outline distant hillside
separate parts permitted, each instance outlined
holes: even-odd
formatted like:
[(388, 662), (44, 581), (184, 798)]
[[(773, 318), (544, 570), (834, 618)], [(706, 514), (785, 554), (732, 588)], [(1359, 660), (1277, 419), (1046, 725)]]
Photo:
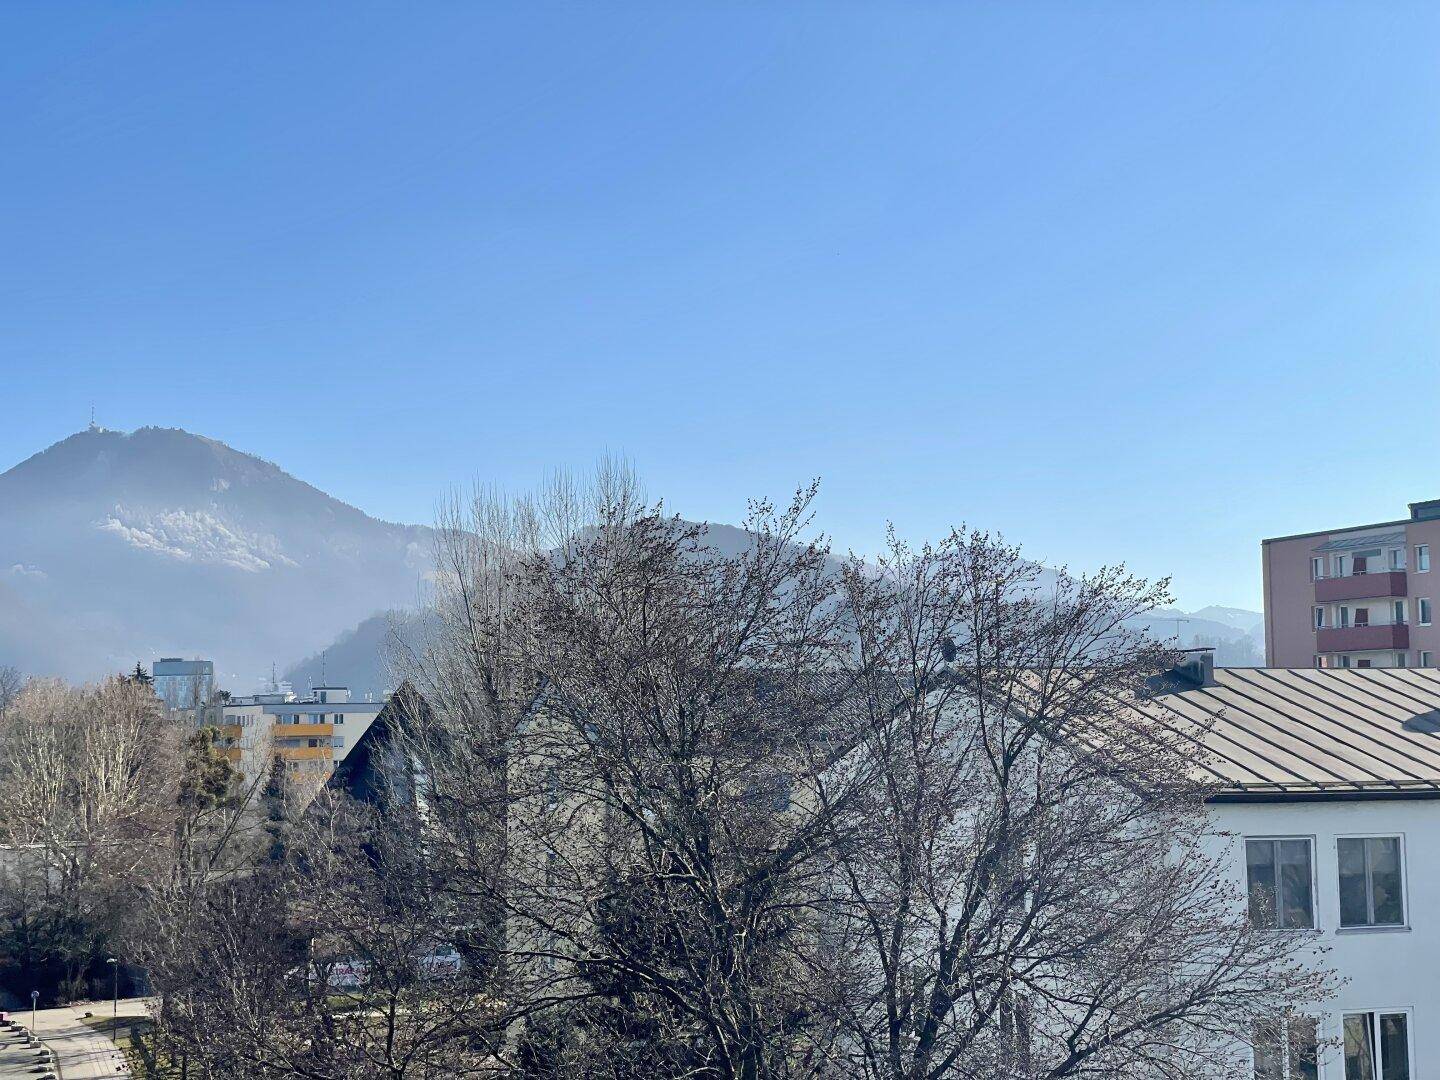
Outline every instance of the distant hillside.
[[(0, 474), (0, 665), (12, 664), (27, 672), (86, 680), (164, 655), (213, 658), (221, 684), (242, 693), (256, 687), (278, 663), (298, 691), (324, 681), (345, 683), (361, 696), (390, 689), (394, 681), (383, 662), (387, 637), (394, 625), (415, 632), (421, 624), (400, 613), (414, 608), (431, 559), (429, 528), (382, 522), (291, 476), (276, 465), (205, 437), (174, 429), (144, 428), (128, 433), (92, 429), (74, 434)], [(1161, 638), (1217, 645), (1218, 663), (1260, 663), (1260, 613), (1208, 606), (1195, 612), (1157, 611), (1138, 621)], [(717, 523), (709, 527), (711, 544), (730, 555), (750, 542), (743, 529)]]
[(414, 604), (421, 575), (429, 564), (428, 528), (381, 522), (285, 473), (280, 467), (214, 440), (175, 429), (144, 428), (129, 434), (95, 429), (76, 433), (0, 475), (0, 660), (34, 673), (87, 679), (163, 655), (213, 657), (224, 684), (248, 690), (277, 662), (314, 651), (377, 610)]
[(378, 699), (397, 685), (399, 680), (391, 669), (391, 657), (397, 642), (416, 641), (424, 629), (424, 618), (399, 609), (375, 614), (342, 634), (324, 650), (309, 656), (284, 671), (283, 678), (302, 694), (319, 685), (341, 685), (350, 688), (353, 697)]

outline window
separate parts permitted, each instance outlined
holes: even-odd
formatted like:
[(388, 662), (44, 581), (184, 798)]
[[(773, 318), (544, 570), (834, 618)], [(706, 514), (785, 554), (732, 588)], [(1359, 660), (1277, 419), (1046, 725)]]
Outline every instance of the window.
[(1247, 880), (1250, 916), (1254, 925), (1263, 929), (1314, 929), (1312, 870), (1312, 844), (1308, 838), (1264, 838), (1246, 840)]
[(1254, 1074), (1257, 1080), (1319, 1080), (1317, 1022), (1310, 1017), (1287, 1017), (1275, 1023), (1263, 1025), (1257, 1029), (1254, 1039)]
[(1338, 626), (1342, 628), (1348, 628), (1350, 625), (1350, 608), (1342, 606), (1338, 610)]
[(1415, 566), (1416, 572), (1428, 572), (1430, 568), (1429, 551), (1428, 545), (1416, 545), (1415, 550)]
[(1394, 600), (1392, 606), (1392, 622), (1396, 625), (1404, 625), (1406, 622), (1406, 605), (1404, 600)]
[(1351, 665), (1351, 657), (1347, 654), (1340, 656), (1339, 661), (1340, 661), (1339, 666), (1343, 668), (1349, 668)]
[(1417, 618), (1417, 623), (1422, 626), (1426, 626), (1431, 625), (1431, 600), (1428, 598), (1417, 598), (1416, 602)]
[(1353, 575), (1365, 575), (1368, 571), (1368, 556), (1357, 554), (1353, 558)]
[(1403, 651), (1395, 655), (1395, 667), (1404, 668), (1407, 666), (1407, 656)]
[(1354, 615), (1354, 623), (1355, 627), (1368, 627), (1369, 623), (1369, 608), (1356, 608)]
[(1313, 666), (1318, 669), (1324, 667), (1323, 656), (1317, 654), (1313, 656)]
[(1432, 651), (1423, 650), (1418, 653), (1417, 665), (1421, 667), (1431, 667), (1433, 663)]
[(311, 748), (317, 748), (319, 745), (319, 739), (312, 738), (307, 740), (307, 746)]
[(1357, 659), (1355, 667), (1363, 669), (1367, 669), (1372, 667), (1372, 660), (1367, 658)]
[(342, 749), (344, 746), (344, 736), (332, 736), (332, 748)]
[(1314, 617), (1314, 627), (1317, 629), (1323, 629), (1325, 626), (1325, 609), (1322, 607), (1315, 607), (1313, 611)]
[(1347, 557), (1343, 555), (1335, 555), (1332, 560), (1333, 576), (1339, 577), (1345, 576), (1347, 568)]
[(1404, 922), (1401, 839), (1397, 836), (1376, 837), (1342, 837), (1337, 840), (1338, 854), (1340, 910), (1340, 926), (1347, 927), (1402, 926)]
[(1345, 1013), (1343, 1021), (1344, 1080), (1411, 1080), (1408, 1022), (1408, 1013), (1402, 1011)]
[(1311, 557), (1311, 572), (1312, 580), (1320, 580), (1325, 577), (1324, 568), (1325, 562), (1323, 557)]
[(333, 722), (338, 725), (343, 725), (345, 721), (344, 714), (334, 714)]
[(1405, 548), (1393, 548), (1389, 550), (1389, 568), (1392, 570), (1401, 570), (1405, 569)]

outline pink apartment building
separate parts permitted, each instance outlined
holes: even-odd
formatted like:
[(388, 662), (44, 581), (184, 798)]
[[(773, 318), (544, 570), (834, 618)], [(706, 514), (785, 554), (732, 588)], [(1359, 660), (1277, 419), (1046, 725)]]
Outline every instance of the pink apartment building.
[(1435, 602), (1440, 600), (1440, 564), (1432, 574), (1432, 553), (1440, 559), (1440, 503), (1440, 499), (1409, 504), (1410, 515), (1407, 519), (1262, 540), (1266, 653), (1266, 664), (1275, 667), (1434, 667), (1440, 657), (1440, 624), (1436, 621)]

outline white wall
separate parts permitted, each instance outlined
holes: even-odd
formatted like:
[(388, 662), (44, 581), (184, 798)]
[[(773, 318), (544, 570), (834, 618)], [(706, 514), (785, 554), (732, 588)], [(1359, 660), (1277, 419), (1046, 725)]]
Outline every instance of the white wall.
[[(1307, 935), (1329, 951), (1319, 960), (1349, 980), (1330, 1003), (1321, 1022), (1325, 1037), (1339, 1040), (1342, 1013), (1405, 1008), (1411, 1010), (1412, 1078), (1440, 1078), (1440, 800), (1398, 799), (1359, 801), (1330, 800), (1299, 803), (1218, 803), (1211, 806), (1217, 830), (1237, 834), (1232, 840), (1216, 839), (1216, 849), (1224, 851), (1234, 879), (1244, 893), (1245, 876), (1244, 836), (1292, 836), (1313, 838), (1316, 918), (1318, 930)], [(1337, 837), (1360, 834), (1401, 835), (1403, 839), (1406, 929), (1339, 930)], [(1323, 1080), (1344, 1080), (1338, 1050), (1330, 1050), (1321, 1072)]]

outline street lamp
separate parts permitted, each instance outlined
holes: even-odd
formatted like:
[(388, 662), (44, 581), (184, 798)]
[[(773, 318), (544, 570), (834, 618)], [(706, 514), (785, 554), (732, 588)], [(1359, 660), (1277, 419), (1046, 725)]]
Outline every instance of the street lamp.
[(31, 1034), (34, 1035), (37, 1020), (38, 1010), (38, 998), (39, 994), (38, 990), (32, 990), (30, 995), (32, 999), (32, 1021)]
[(118, 1046), (118, 959), (111, 957), (105, 961), (112, 967), (113, 983), (112, 1033), (112, 1039)]

